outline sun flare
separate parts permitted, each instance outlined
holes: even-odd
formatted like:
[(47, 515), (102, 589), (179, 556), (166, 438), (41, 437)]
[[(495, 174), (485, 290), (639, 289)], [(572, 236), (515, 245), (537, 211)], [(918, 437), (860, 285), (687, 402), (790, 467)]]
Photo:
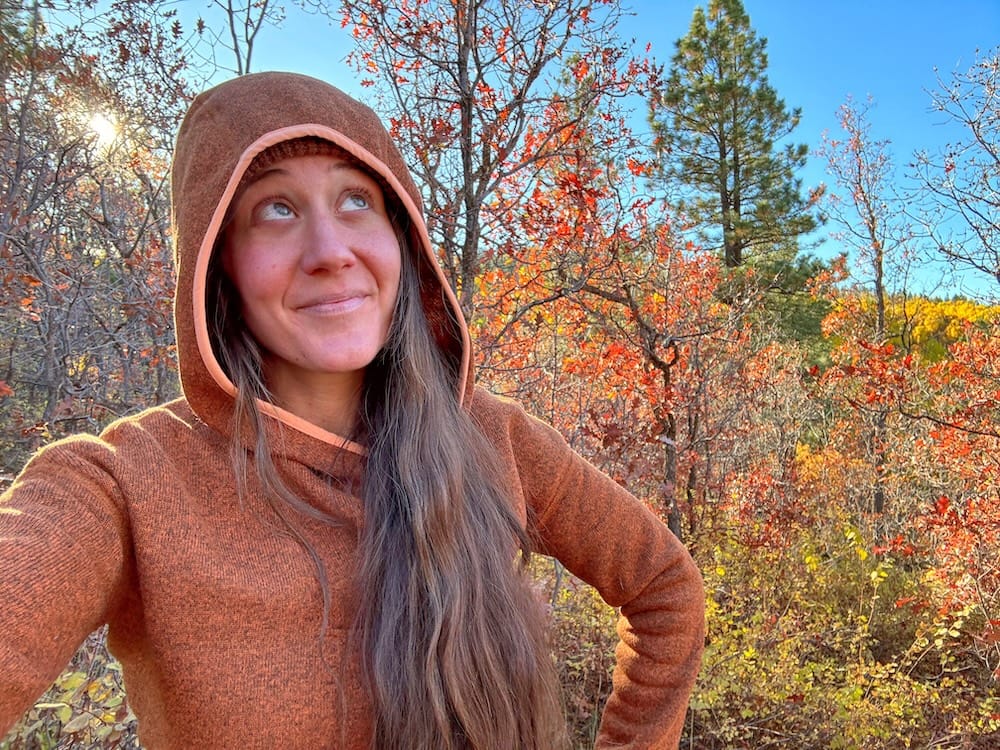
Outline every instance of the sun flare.
[(118, 127), (114, 120), (103, 113), (98, 112), (92, 115), (88, 122), (88, 126), (91, 132), (96, 136), (98, 145), (103, 148), (108, 148), (118, 135)]

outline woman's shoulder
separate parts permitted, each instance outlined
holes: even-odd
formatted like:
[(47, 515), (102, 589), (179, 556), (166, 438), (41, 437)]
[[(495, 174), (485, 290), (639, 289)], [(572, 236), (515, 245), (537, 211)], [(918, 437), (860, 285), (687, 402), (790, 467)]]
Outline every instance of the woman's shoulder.
[(117, 474), (125, 467), (139, 467), (184, 455), (203, 454), (208, 444), (226, 445), (225, 439), (198, 419), (184, 399), (177, 399), (115, 420), (102, 429), (99, 434), (81, 433), (56, 440), (38, 450), (27, 466), (59, 464), (66, 466), (88, 463), (103, 467), (108, 473)]
[(161, 445), (166, 446), (212, 443), (227, 444), (227, 439), (205, 423), (197, 416), (185, 398), (178, 398), (158, 406), (150, 407), (136, 413), (118, 418), (106, 426), (99, 434), (99, 439), (117, 447)]
[(71, 489), (76, 497), (85, 494), (105, 496), (123, 507), (130, 504), (129, 498), (149, 497), (152, 490), (171, 488), (176, 489), (194, 477), (224, 476), (229, 460), (227, 439), (198, 420), (187, 403), (180, 399), (115, 420), (97, 435), (82, 433), (51, 442), (33, 455), (17, 478), (19, 493), (33, 487), (36, 494), (46, 495)]
[(503, 450), (507, 449), (516, 458), (518, 463), (554, 467), (558, 465), (557, 459), (563, 460), (571, 452), (561, 434), (548, 424), (531, 414), (518, 401), (491, 393), (477, 385), (469, 405), (471, 417), (490, 441)]
[(474, 421), (484, 429), (488, 428), (499, 429), (506, 431), (516, 431), (535, 428), (550, 429), (542, 422), (528, 413), (521, 403), (511, 398), (490, 392), (481, 386), (477, 385), (473, 392), (468, 405), (469, 411)]
[(117, 417), (97, 431), (86, 431), (65, 436), (52, 440), (37, 450), (36, 455), (101, 445), (113, 450), (123, 443), (137, 439), (141, 433), (160, 434), (183, 425), (190, 429), (195, 418), (185, 400), (182, 398), (157, 406), (145, 408), (135, 413)]

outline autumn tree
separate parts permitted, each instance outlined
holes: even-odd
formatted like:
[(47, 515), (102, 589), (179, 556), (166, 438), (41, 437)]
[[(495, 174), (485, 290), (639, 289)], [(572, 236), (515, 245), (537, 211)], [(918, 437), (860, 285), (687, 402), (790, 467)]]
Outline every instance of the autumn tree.
[(163, 402), (177, 393), (171, 322), (171, 251), (167, 168), (174, 132), (194, 86), (200, 87), (206, 77), (188, 64), (202, 40), (196, 28), (181, 25), (175, 10), (149, 0), (117, 0), (99, 8), (93, 3), (18, 3), (4, 5), (2, 87), (0, 110), (0, 254), (4, 279), (0, 334), (3, 343), (5, 395), (0, 404), (8, 430), (3, 444), (5, 468), (14, 472), (36, 445), (68, 432), (97, 430), (110, 419), (147, 404)]
[(906, 329), (890, 331), (887, 320), (887, 307), (890, 301), (889, 272), (900, 286), (896, 294), (906, 294), (905, 281), (914, 239), (898, 199), (892, 191), (894, 169), (888, 141), (872, 137), (868, 116), (871, 101), (860, 106), (850, 98), (839, 110), (842, 135), (835, 137), (826, 134), (819, 154), (827, 159), (828, 171), (835, 177), (836, 189), (828, 198), (829, 213), (839, 228), (834, 236), (853, 253), (853, 267), (860, 277), (854, 291), (844, 294), (836, 314), (828, 320), (840, 322), (842, 343), (835, 355), (838, 363), (827, 376), (839, 380), (843, 386), (842, 395), (868, 426), (863, 441), (870, 458), (873, 471), (870, 510), (879, 515), (884, 511), (886, 499), (886, 476), (889, 451), (888, 419), (895, 407), (892, 390), (883, 379), (887, 362), (908, 338)]
[[(526, 208), (501, 200), (509, 209), (501, 222), (514, 230), (504, 257), (514, 261), (483, 274), (484, 306), (494, 299), (501, 303), (479, 322), (475, 336), (481, 341), (502, 335), (504, 341), (488, 347), (484, 363), (494, 387), (507, 387), (511, 380), (528, 384), (518, 395), (575, 440), (575, 447), (655, 506), (677, 535), (694, 546), (697, 528), (706, 522), (723, 474), (732, 468), (726, 455), (745, 405), (723, 393), (744, 391), (735, 385), (747, 358), (748, 329), (716, 297), (722, 261), (676, 239), (664, 204), (636, 189), (650, 164), (630, 157), (621, 164), (604, 159), (603, 150), (583, 138), (574, 155), (549, 164), (538, 176)], [(515, 185), (500, 188), (521, 192)]]
[(916, 200), (920, 210), (913, 212), (939, 253), (960, 267), (983, 275), (996, 285), (992, 286), (994, 298), (1000, 287), (1000, 46), (981, 55), (967, 71), (954, 73), (948, 81), (938, 76), (938, 88), (931, 92), (931, 111), (944, 116), (947, 123), (961, 127), (962, 136), (937, 151), (923, 149), (916, 153), (910, 168), (919, 185)]
[(935, 563), (933, 574), (946, 593), (940, 605), (941, 619), (948, 623), (968, 623), (968, 637), (958, 640), (952, 656), (968, 666), (973, 674), (979, 674), (982, 684), (994, 686), (1000, 677), (1000, 489), (1000, 398), (1000, 306), (974, 308), (978, 318), (969, 316), (961, 327), (962, 338), (949, 346), (947, 357), (930, 365), (920, 376), (922, 400), (904, 407), (904, 414), (910, 421), (910, 429), (922, 435), (912, 460), (915, 485), (927, 488), (927, 500), (915, 521), (918, 530), (929, 535)]
[(168, 16), (151, 26), (152, 5), (115, 3), (97, 20), (87, 6), (47, 11), (36, 3), (21, 5), (7, 20), (5, 31), (16, 41), (4, 59), (0, 116), (0, 248), (4, 280), (0, 318), (5, 396), (0, 404), (9, 431), (3, 444), (5, 468), (13, 473), (37, 444), (67, 432), (94, 431), (117, 415), (176, 395), (170, 304), (171, 272), (166, 158), (185, 98), (178, 80), (185, 41)]
[(781, 251), (790, 260), (797, 253), (796, 240), (817, 226), (810, 200), (802, 196), (801, 182), (794, 174), (804, 165), (808, 147), (784, 143), (799, 123), (800, 110), (788, 110), (767, 79), (766, 39), (757, 37), (740, 0), (710, 0), (707, 9), (697, 7), (688, 34), (677, 42), (669, 76), (651, 98), (650, 115), (662, 164), (661, 178), (669, 192), (677, 194), (677, 207), (699, 231), (704, 243), (720, 249), (727, 268), (737, 268), (753, 257)]
[[(944, 300), (912, 295), (908, 290), (909, 269), (924, 234), (914, 229), (902, 199), (892, 192), (892, 161), (888, 141), (872, 138), (867, 108), (850, 101), (841, 108), (842, 137), (825, 137), (822, 150), (838, 183), (830, 197), (830, 215), (843, 229), (837, 237), (854, 253), (857, 284), (838, 293), (834, 310), (825, 323), (826, 334), (837, 340), (833, 364), (822, 376), (830, 397), (850, 407), (841, 413), (829, 442), (845, 455), (860, 454), (868, 470), (871, 504), (866, 508), (885, 515), (877, 525), (884, 549), (907, 558), (910, 567), (925, 566), (923, 593), (904, 599), (938, 614), (916, 632), (916, 643), (927, 642), (930, 631), (936, 634), (942, 662), (970, 675), (964, 689), (973, 697), (1000, 667), (994, 623), (1000, 607), (1000, 571), (995, 563), (1000, 534), (1000, 516), (995, 512), (997, 463), (1000, 435), (996, 429), (998, 376), (997, 341), (1000, 310), (963, 299)], [(844, 438), (853, 435), (861, 439), (854, 449)]]
[[(558, 3), (513, 3), (502, 0), (461, 0), (457, 3), (349, 0), (343, 3), (343, 23), (351, 29), (359, 48), (352, 58), (365, 78), (383, 98), (382, 108), (390, 115), (391, 131), (408, 158), (416, 180), (423, 187), (431, 237), (440, 250), (444, 268), (468, 314), (474, 312), (476, 277), (495, 250), (504, 227), (495, 222), (504, 207), (486, 210), (504, 179), (528, 175), (521, 183), (530, 192), (532, 175), (549, 160), (564, 158), (574, 142), (573, 133), (592, 122), (595, 109), (608, 106), (631, 90), (639, 68), (612, 32), (622, 12), (616, 0), (570, 0)], [(527, 193), (510, 197), (521, 202)]]

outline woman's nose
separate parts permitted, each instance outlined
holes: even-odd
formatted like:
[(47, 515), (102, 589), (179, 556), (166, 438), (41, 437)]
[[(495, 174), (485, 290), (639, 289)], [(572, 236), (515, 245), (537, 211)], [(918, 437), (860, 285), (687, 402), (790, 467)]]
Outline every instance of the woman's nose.
[(303, 270), (310, 274), (326, 271), (334, 271), (353, 264), (356, 258), (351, 248), (350, 231), (338, 223), (333, 215), (325, 211), (311, 214), (307, 221), (307, 229), (301, 261)]

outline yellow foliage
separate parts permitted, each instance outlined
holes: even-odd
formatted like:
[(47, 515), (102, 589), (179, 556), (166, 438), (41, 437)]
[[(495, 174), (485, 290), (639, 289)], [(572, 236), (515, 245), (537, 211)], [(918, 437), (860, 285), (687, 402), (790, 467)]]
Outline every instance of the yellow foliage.
[[(967, 326), (982, 326), (1000, 319), (1000, 306), (992, 306), (982, 305), (966, 299), (940, 300), (917, 299), (908, 301), (910, 324), (910, 336), (913, 343), (922, 347), (933, 340), (944, 347), (964, 339)], [(888, 309), (890, 319), (896, 327), (900, 327), (906, 312), (899, 300), (895, 300)]]
[(45, 694), (0, 741), (0, 750), (27, 750), (68, 747), (94, 750), (113, 747), (122, 750), (140, 750), (136, 732), (137, 721), (126, 703), (120, 667), (106, 650), (103, 630), (88, 637), (69, 666)]
[(796, 447), (794, 462), (796, 481), (796, 490), (815, 500), (828, 496), (832, 489), (841, 489), (852, 486), (857, 475), (868, 471), (865, 462), (859, 457), (850, 457), (831, 446), (815, 449), (804, 443), (799, 443)]
[[(894, 750), (907, 747), (962, 747), (978, 750), (1000, 746), (998, 700), (983, 689), (966, 656), (984, 617), (975, 606), (956, 612), (941, 612), (940, 603), (948, 594), (935, 578), (924, 575), (916, 559), (909, 557), (899, 564), (869, 541), (869, 532), (832, 512), (817, 527), (800, 529), (787, 545), (750, 549), (738, 544), (715, 544), (701, 563), (706, 580), (708, 636), (704, 665), (691, 703), (688, 727), (697, 748), (769, 747), (776, 736), (783, 739), (777, 746), (808, 749)], [(824, 464), (804, 447), (798, 456), (806, 469)], [(809, 478), (813, 482), (824, 473), (819, 470)]]
[[(887, 300), (885, 311), (886, 333), (888, 340), (900, 346), (901, 350), (909, 351), (914, 347), (927, 361), (937, 361), (945, 356), (949, 346), (966, 339), (969, 327), (977, 328), (994, 324), (1000, 319), (1000, 306), (982, 304), (966, 299), (940, 300), (921, 297), (894, 297)], [(871, 294), (844, 293), (836, 298), (822, 326), (824, 334), (835, 343), (853, 330), (864, 339), (874, 335), (876, 300)]]

